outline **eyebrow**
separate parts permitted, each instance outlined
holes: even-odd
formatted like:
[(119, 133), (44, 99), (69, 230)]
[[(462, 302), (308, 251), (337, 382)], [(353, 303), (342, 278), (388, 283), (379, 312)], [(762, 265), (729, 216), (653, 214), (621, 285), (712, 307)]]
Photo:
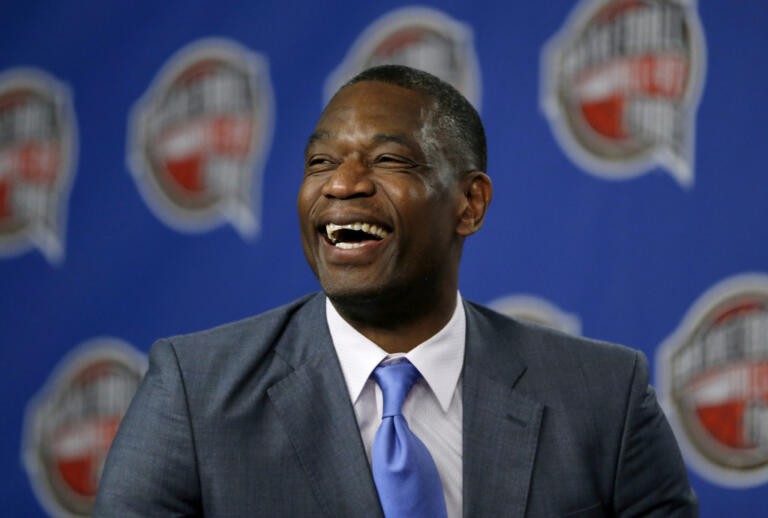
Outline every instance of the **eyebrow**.
[(393, 142), (398, 143), (404, 146), (409, 148), (413, 148), (413, 144), (412, 140), (402, 135), (398, 134), (377, 134), (373, 136), (373, 141), (377, 143)]
[(312, 133), (308, 139), (307, 143), (305, 147), (305, 155), (307, 154), (311, 145), (318, 141), (322, 140), (327, 139), (332, 135), (331, 132), (321, 130)]

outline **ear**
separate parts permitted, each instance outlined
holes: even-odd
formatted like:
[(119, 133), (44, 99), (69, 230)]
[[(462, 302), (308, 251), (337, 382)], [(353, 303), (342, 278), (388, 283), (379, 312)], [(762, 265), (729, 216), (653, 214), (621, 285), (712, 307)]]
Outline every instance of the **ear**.
[(482, 227), (486, 212), (492, 197), (492, 184), (490, 179), (485, 173), (478, 171), (474, 171), (467, 174), (460, 180), (460, 184), (462, 191), (459, 220), (456, 231), (460, 235), (466, 237), (478, 231)]

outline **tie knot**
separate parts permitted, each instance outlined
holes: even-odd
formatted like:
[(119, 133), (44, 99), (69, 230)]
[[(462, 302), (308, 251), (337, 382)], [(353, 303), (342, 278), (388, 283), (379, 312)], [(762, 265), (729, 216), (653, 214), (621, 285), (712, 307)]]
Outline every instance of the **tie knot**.
[(383, 409), (382, 418), (401, 414), (404, 401), (416, 380), (420, 375), (419, 371), (409, 361), (405, 360), (398, 363), (378, 366), (373, 373), (374, 378), (382, 390), (383, 398)]

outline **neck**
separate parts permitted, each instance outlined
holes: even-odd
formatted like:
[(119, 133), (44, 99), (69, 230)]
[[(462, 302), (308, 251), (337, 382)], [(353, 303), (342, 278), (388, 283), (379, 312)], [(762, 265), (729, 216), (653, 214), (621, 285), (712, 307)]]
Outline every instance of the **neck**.
[(329, 297), (339, 314), (354, 328), (388, 353), (407, 352), (428, 339), (445, 326), (452, 316), (456, 306), (457, 284), (454, 282), (435, 293), (428, 290), (408, 289), (409, 293), (394, 293), (372, 297)]

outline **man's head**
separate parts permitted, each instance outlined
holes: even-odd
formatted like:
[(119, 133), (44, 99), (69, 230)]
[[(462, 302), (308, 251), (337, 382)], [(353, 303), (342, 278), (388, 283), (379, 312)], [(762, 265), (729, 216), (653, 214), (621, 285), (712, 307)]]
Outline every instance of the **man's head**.
[(427, 72), (400, 65), (382, 65), (364, 70), (345, 84), (341, 89), (362, 81), (380, 81), (423, 93), (433, 100), (432, 120), (425, 121), (427, 125), (426, 129), (432, 138), (440, 138), (447, 147), (443, 151), (447, 157), (454, 160), (456, 167), (460, 172), (479, 171), (486, 172), (487, 156), (486, 138), (482, 122), (476, 110), (462, 94), (448, 83)]
[(429, 74), (404, 67), (384, 66), (365, 71), (341, 88), (326, 107), (306, 148), (304, 177), (298, 199), (298, 205), (304, 251), (325, 292), (336, 304), (406, 303), (420, 298), (426, 302), (447, 296), (455, 298), (459, 261), (464, 238), (480, 228), (491, 194), (490, 182), (481, 169), (485, 164), (485, 141), (479, 117), (469, 103), (453, 88)]

